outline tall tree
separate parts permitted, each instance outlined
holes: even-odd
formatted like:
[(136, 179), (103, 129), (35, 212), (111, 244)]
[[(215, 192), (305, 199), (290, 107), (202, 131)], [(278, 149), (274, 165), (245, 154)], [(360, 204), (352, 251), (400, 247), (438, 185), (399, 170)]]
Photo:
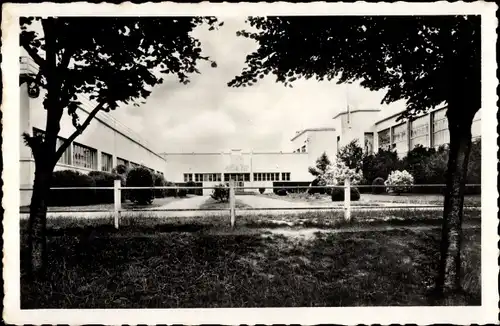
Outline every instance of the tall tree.
[[(191, 35), (192, 29), (203, 23), (209, 24), (211, 30), (217, 27), (217, 19), (210, 17), (165, 17), (161, 18), (113, 17), (88, 18), (70, 17), (29, 17), (20, 19), (21, 29), (20, 44), (38, 66), (39, 70), (35, 76), (23, 76), (20, 82), (28, 82), (30, 91), (39, 87), (46, 89), (43, 105), (46, 112), (46, 127), (43, 137), (23, 134), (26, 144), (31, 148), (35, 162), (35, 173), (29, 220), (29, 240), (31, 271), (35, 277), (43, 275), (45, 263), (46, 243), (45, 234), (47, 206), (46, 199), (50, 188), (51, 176), (56, 163), (66, 149), (85, 129), (100, 111), (108, 112), (115, 109), (120, 105), (132, 103), (137, 106), (149, 96), (153, 87), (163, 81), (160, 75), (175, 74), (181, 83), (189, 83), (188, 75), (198, 73), (197, 64), (200, 60), (210, 60), (202, 55), (200, 42)], [(75, 130), (62, 146), (56, 149), (56, 143), (60, 128), (60, 122), (65, 112), (71, 116)], [(79, 105), (78, 95), (84, 95), (98, 103), (82, 123), (79, 118), (77, 109)]]
[(309, 167), (308, 172), (309, 170), (309, 173), (316, 177), (320, 177), (324, 175), (327, 171), (331, 164), (331, 162), (326, 153), (327, 152), (323, 152), (320, 157), (316, 160), (316, 165), (313, 167)]
[(347, 167), (351, 169), (355, 169), (355, 172), (359, 172), (362, 168), (363, 150), (359, 144), (358, 139), (355, 139), (350, 142), (344, 146), (340, 148), (337, 154), (337, 158), (345, 163)]
[(276, 81), (288, 86), (298, 78), (325, 80), (334, 80), (338, 83), (349, 83), (359, 79), (361, 86), (376, 91), (382, 90), (386, 92), (382, 102), (389, 103), (399, 100), (406, 100), (407, 108), (399, 118), (407, 118), (442, 104), (447, 103), (447, 117), (450, 134), (450, 153), (447, 172), (447, 190), (445, 198), (440, 269), (436, 288), (440, 294), (460, 289), (460, 248), (462, 233), (463, 198), (471, 143), (471, 127), (473, 118), (481, 105), (481, 62), (480, 58), (481, 26), (480, 16), (361, 16), (307, 17), (296, 16), (292, 17), (252, 17), (247, 20), (253, 31), (240, 31), (236, 34), (253, 39), (258, 43), (258, 49), (246, 57), (247, 67), (227, 85), (237, 87), (255, 84), (259, 79), (270, 73), (276, 76)]

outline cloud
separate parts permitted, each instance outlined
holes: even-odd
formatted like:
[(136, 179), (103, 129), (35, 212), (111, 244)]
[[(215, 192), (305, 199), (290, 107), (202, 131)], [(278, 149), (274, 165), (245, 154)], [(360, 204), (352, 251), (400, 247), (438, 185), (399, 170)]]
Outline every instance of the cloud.
[(261, 150), (286, 150), (295, 131), (307, 128), (333, 126), (332, 118), (337, 113), (346, 109), (348, 97), (351, 108), (383, 108), (385, 114), (405, 108), (401, 103), (389, 106), (379, 105), (384, 92), (371, 92), (354, 83), (348, 87), (330, 82), (318, 82), (314, 80), (298, 80), (291, 89), (275, 82), (273, 76), (267, 76), (252, 87), (240, 88), (229, 88), (226, 83), (240, 73), (245, 64), (246, 56), (257, 48), (255, 41), (235, 36), (236, 31), (245, 28), (244, 18), (224, 18), (225, 25), (216, 31), (209, 31), (205, 28), (196, 29), (192, 34), (202, 42), (203, 53), (218, 63), (217, 69), (204, 62), (199, 65), (200, 74), (192, 75), (190, 84), (184, 85), (178, 83), (175, 76), (166, 76), (164, 83), (154, 88), (146, 103), (140, 107), (130, 106), (118, 109), (113, 115), (139, 133), (159, 151), (167, 152), (219, 151), (234, 148)]

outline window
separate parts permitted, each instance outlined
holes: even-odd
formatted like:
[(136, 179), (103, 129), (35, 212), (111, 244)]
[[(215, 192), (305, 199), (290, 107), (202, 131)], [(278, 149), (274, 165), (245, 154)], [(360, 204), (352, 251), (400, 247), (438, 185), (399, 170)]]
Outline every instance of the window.
[(244, 181), (249, 182), (250, 180), (250, 174), (249, 173), (245, 173), (244, 176)]
[(97, 170), (97, 150), (77, 143), (73, 143), (73, 164), (76, 166), (83, 167), (88, 169), (92, 169)]
[(410, 141), (410, 145), (412, 149), (419, 145), (426, 147), (429, 145), (429, 130), (428, 115), (421, 117), (417, 118), (411, 122)]
[(129, 162), (127, 160), (117, 157), (117, 165), (122, 165), (129, 166)]
[(373, 132), (366, 132), (368, 133), (364, 133), (364, 149), (365, 153), (370, 154), (374, 153), (373, 152), (373, 146), (374, 136)]
[(113, 164), (112, 159), (112, 155), (108, 154), (104, 152), (101, 152), (101, 169), (102, 171), (111, 172), (112, 168), (113, 168), (112, 165)]
[(284, 173), (286, 172), (282, 173), (282, 181), (290, 181), (290, 177), (291, 173), (288, 172)]
[(340, 148), (340, 136), (337, 136), (337, 152), (339, 152)]
[(306, 145), (303, 145), (301, 148), (301, 152), (304, 153), (306, 152)]
[(188, 182), (193, 181), (193, 175), (190, 173), (184, 173), (184, 182)]
[(392, 128), (392, 145), (396, 150), (399, 154), (408, 152), (407, 133), (407, 124), (403, 123)]
[(378, 148), (381, 149), (388, 149), (390, 145), (390, 129), (388, 128), (379, 132), (378, 133)]
[[(71, 164), (71, 150), (69, 145), (68, 147), (58, 160), (58, 164), (72, 165)], [(44, 131), (36, 128), (33, 128), (33, 136), (39, 136), (44, 137), (45, 133)], [(65, 139), (61, 137), (57, 137), (56, 143), (56, 147), (57, 151), (64, 143)]]
[(442, 109), (434, 112), (432, 117), (433, 133), (433, 142), (432, 146), (437, 147), (441, 145), (448, 144), (450, 139), (448, 127), (448, 122), (446, 116), (446, 109)]

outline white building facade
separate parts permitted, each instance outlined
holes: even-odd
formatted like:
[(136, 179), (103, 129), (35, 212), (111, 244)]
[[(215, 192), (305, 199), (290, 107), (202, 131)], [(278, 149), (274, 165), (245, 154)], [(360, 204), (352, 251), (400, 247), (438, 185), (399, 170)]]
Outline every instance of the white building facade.
[[(356, 139), (366, 153), (373, 153), (382, 148), (390, 148), (396, 151), (400, 157), (406, 156), (409, 150), (420, 144), (425, 147), (438, 147), (449, 143), (449, 134), (446, 117), (446, 106), (429, 111), (409, 121), (396, 121), (401, 112), (393, 115), (385, 115), (382, 109), (359, 109), (342, 112), (333, 117), (333, 123), (337, 128), (306, 129), (299, 132), (291, 139), (293, 152), (258, 152), (235, 150), (217, 153), (162, 153), (167, 163), (166, 179), (175, 182), (197, 182), (209, 187), (231, 179), (235, 180), (239, 186), (258, 187), (272, 187), (274, 182), (283, 181), (310, 182), (313, 178), (307, 171), (324, 151), (333, 162), (339, 148)], [(472, 128), (473, 140), (481, 136), (481, 110), (475, 116)], [(210, 193), (211, 189), (205, 189), (204, 194)]]
[[(166, 168), (166, 161), (161, 155), (152, 150), (150, 145), (121, 123), (104, 112), (99, 112), (86, 129), (75, 140), (68, 148), (57, 163), (55, 170), (74, 170), (84, 173), (92, 171), (104, 171), (109, 172), (120, 163), (131, 167), (142, 165), (157, 173), (165, 174)], [(29, 97), (27, 82), (20, 84), (20, 133), (27, 133), (31, 135), (38, 133), (43, 135), (46, 124), (46, 112), (43, 106), (44, 90), (40, 90), (39, 97)], [(31, 188), (33, 184), (35, 165), (31, 150), (24, 142), (20, 134), (20, 164), (21, 188)], [(61, 119), (58, 146), (75, 131), (70, 116), (65, 113)], [(95, 104), (83, 98), (79, 98), (82, 104), (77, 111), (80, 120), (84, 121)], [(32, 61), (23, 58), (21, 62), (21, 75), (37, 73), (37, 68)], [(31, 197), (31, 191), (21, 191), (21, 205), (28, 205)]]

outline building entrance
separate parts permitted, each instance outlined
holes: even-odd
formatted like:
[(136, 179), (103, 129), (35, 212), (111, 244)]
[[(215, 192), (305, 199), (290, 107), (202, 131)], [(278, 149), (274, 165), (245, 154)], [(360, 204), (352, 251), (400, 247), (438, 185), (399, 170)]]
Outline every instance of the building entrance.
[(235, 190), (235, 194), (242, 194), (246, 191), (243, 188), (245, 184), (245, 182), (249, 182), (250, 180), (250, 173), (226, 173), (224, 176), (224, 180), (227, 182), (231, 180), (235, 181), (235, 185), (236, 189)]

